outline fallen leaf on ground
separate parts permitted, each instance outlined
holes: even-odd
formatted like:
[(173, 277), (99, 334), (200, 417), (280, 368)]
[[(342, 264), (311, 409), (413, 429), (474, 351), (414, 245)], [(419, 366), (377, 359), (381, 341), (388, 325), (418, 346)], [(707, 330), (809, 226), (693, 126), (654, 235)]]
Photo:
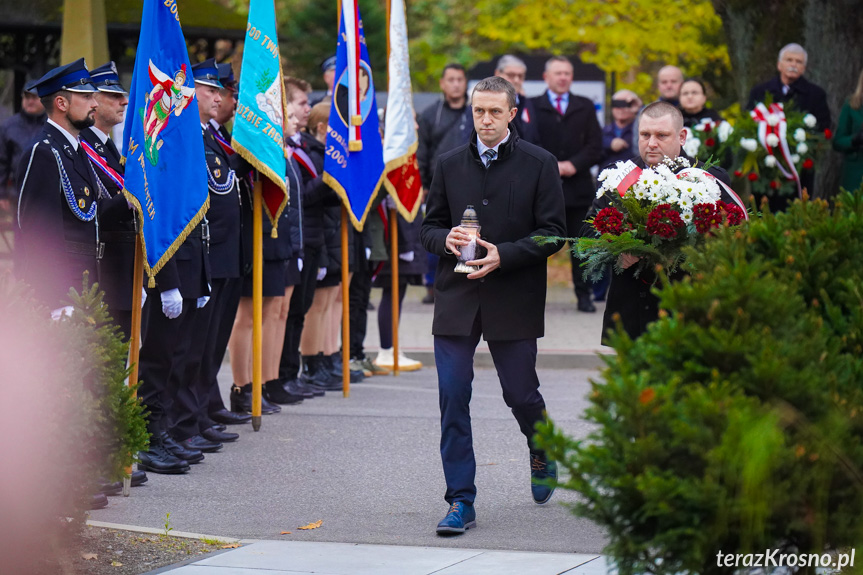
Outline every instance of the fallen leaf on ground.
[(113, 561), (112, 561), (111, 565), (115, 567), (119, 567), (123, 566), (123, 564), (115, 560)]
[(291, 534), (291, 531), (282, 531), (281, 530), (280, 535)]
[(239, 548), (241, 544), (237, 543), (230, 543), (232, 544), (228, 544), (221, 546), (222, 549), (226, 549)]
[(98, 555), (95, 553), (82, 553), (81, 556), (84, 560), (94, 560), (98, 558)]
[(322, 524), (322, 520), (318, 520), (318, 521), (304, 526), (298, 527), (298, 529), (303, 530), (309, 530), (319, 528)]

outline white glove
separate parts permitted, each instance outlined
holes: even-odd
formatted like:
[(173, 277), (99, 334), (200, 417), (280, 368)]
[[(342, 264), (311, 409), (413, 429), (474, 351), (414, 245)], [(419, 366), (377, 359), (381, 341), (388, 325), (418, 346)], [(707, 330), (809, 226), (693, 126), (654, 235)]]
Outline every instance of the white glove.
[(365, 252), (366, 260), (370, 260), (371, 255), (372, 251), (370, 247), (366, 247), (365, 250)]
[(210, 299), (210, 296), (202, 296), (197, 299), (197, 307), (198, 309), (202, 308), (207, 304)]
[(56, 321), (60, 320), (64, 316), (71, 317), (74, 310), (73, 306), (64, 306), (66, 307), (57, 308), (51, 312), (51, 316), (52, 320)]
[(303, 259), (299, 257), (297, 261), (298, 271), (302, 272), (303, 268)]
[(327, 273), (327, 268), (323, 267), (318, 269), (316, 278), (318, 282), (319, 281), (323, 280)]
[(146, 289), (142, 287), (142, 293), (141, 308), (143, 308), (146, 302), (147, 298), (147, 294)]
[(399, 254), (398, 258), (407, 262), (413, 262), (414, 260), (415, 255), (413, 251), (403, 253)]
[(183, 300), (178, 287), (164, 292), (161, 292), (162, 310), (165, 316), (169, 319), (176, 319), (182, 312)]

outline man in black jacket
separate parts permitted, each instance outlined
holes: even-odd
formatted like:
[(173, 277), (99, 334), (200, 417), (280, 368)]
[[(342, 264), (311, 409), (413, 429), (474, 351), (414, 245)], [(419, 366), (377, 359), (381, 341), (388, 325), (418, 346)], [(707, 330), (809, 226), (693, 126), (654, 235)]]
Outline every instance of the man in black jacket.
[(818, 129), (823, 130), (829, 128), (831, 124), (831, 114), (826, 99), (826, 93), (822, 88), (804, 78), (808, 57), (806, 50), (799, 44), (792, 43), (785, 46), (780, 50), (777, 65), (778, 75), (765, 82), (754, 87), (750, 92), (747, 109), (751, 110), (760, 102), (764, 102), (765, 96), (769, 93), (772, 97), (773, 102), (792, 103), (799, 110), (813, 114), (817, 121)]
[[(532, 478), (556, 477), (556, 465), (531, 443), (535, 424), (544, 418), (545, 406), (535, 368), (538, 337), (543, 336), (546, 289), (546, 260), (558, 247), (537, 245), (533, 236), (556, 236), (564, 233), (564, 202), (555, 158), (543, 149), (521, 140), (511, 123), (516, 113), (515, 90), (509, 82), (496, 76), (479, 82), (473, 91), (472, 108), (475, 130), (469, 143), (441, 156), (436, 166), (420, 237), (426, 250), (441, 257), (437, 267), (433, 329), (441, 414), (441, 454), (447, 487), (445, 497), (451, 508), (436, 530), (440, 534), (457, 534), (475, 525), (475, 467), (469, 412), (475, 349), (482, 335), (488, 342), (506, 401), (528, 441)], [(459, 226), (466, 207), (475, 207), (483, 236), (475, 242), (486, 251), (486, 256), (467, 262), (481, 269), (467, 275), (453, 271), (461, 249), (472, 241), (467, 229)], [(534, 502), (547, 503), (553, 490), (543, 485), (531, 485)]]
[[(603, 319), (602, 334), (603, 344), (607, 341), (607, 332), (615, 327), (618, 315), (623, 327), (631, 338), (636, 338), (646, 330), (647, 325), (658, 318), (658, 299), (651, 291), (656, 277), (647, 269), (636, 278), (634, 273), (638, 258), (624, 253), (621, 260), (622, 273), (612, 275)], [(638, 143), (640, 157), (632, 160), (639, 168), (655, 166), (667, 158), (675, 159), (682, 156), (691, 162), (692, 167), (699, 167), (698, 162), (687, 157), (681, 150), (686, 138), (682, 114), (677, 107), (667, 102), (657, 101), (645, 107), (640, 114), (638, 122), (639, 132)], [(610, 205), (609, 198), (605, 195), (595, 199), (586, 219), (592, 219), (602, 209)], [(711, 167), (707, 171), (729, 186), (731, 180), (723, 168)], [(596, 233), (592, 226), (585, 224), (578, 236), (592, 236)], [(734, 201), (723, 191), (722, 200), (728, 202)]]
[(532, 100), (525, 97), (523, 87), (527, 70), (526, 64), (520, 59), (507, 53), (499, 59), (496, 65), (495, 75), (504, 78), (512, 84), (516, 91), (517, 114), (512, 122), (515, 126), (521, 139), (536, 144), (540, 144), (536, 113)]
[(29, 82), (22, 92), (21, 109), (18, 113), (7, 119), (0, 124), (0, 207), (11, 208), (12, 202), (17, 200), (18, 188), (15, 176), (15, 170), (22, 155), (29, 151), (40, 132), (46, 120), (45, 110), (33, 86), (35, 82)]
[[(582, 226), (586, 214), (595, 196), (595, 187), (590, 168), (599, 162), (602, 154), (602, 135), (593, 103), (590, 99), (571, 94), (569, 90), (573, 79), (573, 66), (567, 58), (557, 55), (547, 61), (543, 76), (548, 86), (547, 92), (533, 99), (538, 121), (540, 145), (557, 158), (565, 200), (567, 236), (576, 236)], [(578, 259), (571, 255), (572, 276), (579, 312), (595, 312), (597, 308), (592, 304), (590, 283), (584, 280)]]

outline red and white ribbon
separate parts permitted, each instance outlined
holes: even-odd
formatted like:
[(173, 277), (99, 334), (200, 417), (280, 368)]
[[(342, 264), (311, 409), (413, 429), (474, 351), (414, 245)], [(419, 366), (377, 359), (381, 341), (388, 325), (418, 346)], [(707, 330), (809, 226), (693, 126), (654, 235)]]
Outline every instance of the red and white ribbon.
[(343, 0), (342, 5), (343, 15), (345, 26), (345, 42), (347, 50), (347, 62), (346, 67), (348, 74), (348, 113), (349, 151), (357, 151), (362, 150), (360, 98), (359, 82), (360, 66), (360, 41), (358, 8), (356, 0)]
[[(764, 103), (760, 103), (749, 113), (758, 126), (758, 137), (760, 142), (769, 154), (777, 158), (777, 166), (781, 174), (787, 179), (796, 182), (798, 194), (802, 198), (802, 191), (799, 176), (791, 156), (791, 152), (787, 139), (787, 124), (782, 102), (770, 104), (769, 109)], [(768, 144), (767, 137), (772, 134), (778, 138), (781, 158), (774, 153), (774, 148)], [(776, 122), (771, 125), (770, 118), (771, 114)], [(787, 166), (783, 166), (783, 160)]]
[(687, 168), (677, 173), (676, 175), (678, 179), (685, 177), (690, 177), (702, 179), (709, 178), (718, 184), (729, 196), (732, 200), (743, 212), (744, 216), (747, 221), (749, 220), (748, 212), (744, 203), (736, 192), (721, 180), (712, 174), (704, 170), (697, 168)]
[(82, 139), (79, 141), (93, 165), (98, 168), (104, 173), (117, 185), (120, 190), (124, 190), (124, 177), (109, 166), (104, 158), (100, 155), (85, 141)]

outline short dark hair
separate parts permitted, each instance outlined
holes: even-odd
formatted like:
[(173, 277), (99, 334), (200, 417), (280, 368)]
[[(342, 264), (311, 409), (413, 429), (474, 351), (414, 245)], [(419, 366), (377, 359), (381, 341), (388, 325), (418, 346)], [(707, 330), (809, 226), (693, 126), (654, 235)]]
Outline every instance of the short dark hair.
[(460, 71), (467, 78), (467, 72), (464, 66), (458, 63), (449, 63), (443, 68), (442, 72), (441, 77), (445, 77), (447, 70), (453, 70)]
[(496, 76), (492, 76), (484, 79), (477, 83), (473, 90), (473, 95), (477, 92), (485, 92), (506, 93), (509, 109), (516, 108), (516, 93), (515, 89), (509, 81), (501, 77)]
[(42, 104), (45, 109), (46, 113), (50, 115), (54, 110), (54, 100), (58, 95), (62, 96), (71, 101), (71, 92), (64, 90), (60, 90), (60, 91), (41, 97), (40, 100)]
[(706, 86), (704, 82), (700, 79), (695, 77), (689, 77), (691, 78), (686, 78), (681, 85), (681, 86), (686, 83), (690, 82), (694, 82), (698, 84), (702, 89), (703, 94), (707, 94)]
[(679, 108), (665, 101), (656, 101), (646, 106), (640, 113), (640, 117), (646, 116), (651, 118), (656, 119), (671, 115), (676, 124), (681, 130), (683, 127), (683, 117)]

